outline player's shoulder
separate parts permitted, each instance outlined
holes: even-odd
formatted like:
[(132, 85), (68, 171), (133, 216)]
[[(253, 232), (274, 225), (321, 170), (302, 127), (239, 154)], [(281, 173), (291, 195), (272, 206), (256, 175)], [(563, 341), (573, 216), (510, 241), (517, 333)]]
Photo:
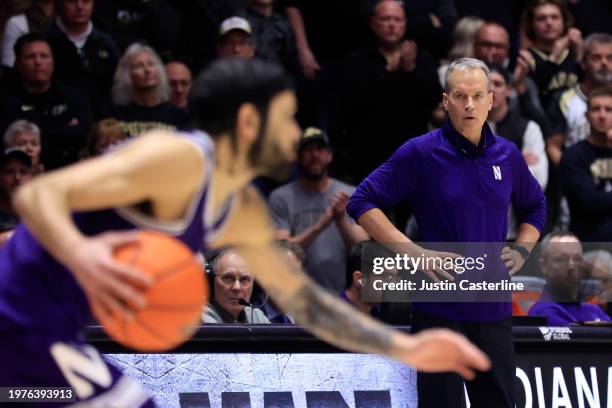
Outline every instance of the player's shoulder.
[(202, 131), (198, 130), (185, 130), (183, 131), (174, 132), (174, 136), (175, 135), (193, 144), (200, 150), (208, 154), (212, 154), (214, 151), (214, 143), (211, 137), (206, 133)]
[(247, 186), (234, 195), (231, 214), (228, 219), (223, 228), (223, 232), (213, 240), (215, 246), (230, 245), (250, 245), (266, 243), (273, 241), (274, 237), (274, 225), (269, 215), (267, 203), (259, 191), (254, 186)]
[(210, 137), (204, 132), (198, 130), (182, 131), (177, 131), (165, 129), (156, 129), (147, 132), (135, 139), (131, 139), (131, 141), (139, 142), (145, 144), (140, 140), (146, 140), (146, 144), (151, 145), (158, 145), (154, 147), (161, 151), (173, 148), (180, 148), (181, 145), (183, 149), (189, 147), (210, 157), (214, 152), (214, 143)]

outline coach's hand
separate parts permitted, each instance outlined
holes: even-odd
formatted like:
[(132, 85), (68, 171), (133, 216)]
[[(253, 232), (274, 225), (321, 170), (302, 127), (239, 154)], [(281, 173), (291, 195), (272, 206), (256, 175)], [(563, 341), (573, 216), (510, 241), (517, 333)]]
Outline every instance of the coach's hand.
[(518, 251), (509, 247), (504, 247), (502, 251), (501, 258), (504, 262), (505, 265), (508, 269), (509, 275), (512, 276), (522, 268), (526, 260)]
[(127, 232), (110, 232), (87, 238), (77, 244), (67, 265), (86, 294), (93, 312), (99, 318), (106, 318), (114, 314), (122, 315), (128, 319), (133, 317), (134, 308), (141, 308), (145, 306), (145, 298), (142, 292), (152, 284), (151, 278), (132, 266), (117, 262), (113, 256), (113, 248), (133, 242), (138, 239), (136, 230)]
[(423, 256), (423, 259), (429, 260), (426, 263), (427, 268), (420, 268), (420, 270), (426, 274), (433, 282), (440, 282), (441, 277), (450, 281), (454, 281), (454, 276), (446, 270), (442, 268), (433, 267), (439, 265), (444, 265), (449, 258), (455, 259), (463, 257), (456, 253), (428, 250), (421, 248), (419, 249), (421, 250), (413, 251), (410, 256), (417, 258)]
[(406, 338), (408, 350), (405, 356), (405, 361), (420, 371), (427, 372), (454, 372), (469, 380), (474, 379), (477, 371), (487, 371), (491, 365), (489, 358), (462, 335), (446, 329), (428, 329)]

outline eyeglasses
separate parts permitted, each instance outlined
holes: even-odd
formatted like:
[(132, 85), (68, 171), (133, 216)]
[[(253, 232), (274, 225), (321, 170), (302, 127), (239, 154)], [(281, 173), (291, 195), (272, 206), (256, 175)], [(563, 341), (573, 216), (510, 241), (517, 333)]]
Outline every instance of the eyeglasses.
[(229, 285), (233, 285), (235, 281), (239, 282), (241, 286), (245, 287), (250, 285), (253, 281), (252, 277), (246, 275), (238, 276), (234, 274), (230, 273), (224, 274), (215, 274), (215, 276), (219, 277), (221, 281), (225, 284)]

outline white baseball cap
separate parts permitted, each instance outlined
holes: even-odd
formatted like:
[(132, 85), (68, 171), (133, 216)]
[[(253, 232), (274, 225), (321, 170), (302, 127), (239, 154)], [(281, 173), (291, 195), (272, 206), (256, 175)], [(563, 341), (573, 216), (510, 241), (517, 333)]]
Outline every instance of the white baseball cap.
[(234, 16), (226, 19), (221, 23), (219, 32), (219, 36), (222, 36), (233, 30), (241, 30), (251, 36), (252, 31), (250, 23), (244, 18), (238, 16)]

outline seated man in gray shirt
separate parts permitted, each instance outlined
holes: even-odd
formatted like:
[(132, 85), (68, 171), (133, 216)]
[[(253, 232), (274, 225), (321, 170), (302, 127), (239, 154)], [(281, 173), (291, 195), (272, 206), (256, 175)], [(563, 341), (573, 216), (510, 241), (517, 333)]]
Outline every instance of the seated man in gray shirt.
[(211, 300), (209, 305), (205, 306), (202, 316), (203, 323), (232, 323), (255, 324), (271, 323), (261, 310), (250, 306), (250, 300), (253, 292), (254, 280), (252, 275), (247, 269), (244, 259), (230, 249), (221, 252), (212, 260), (211, 269), (208, 280), (211, 292)]
[(330, 177), (328, 173), (328, 167), (333, 159), (333, 155), (328, 137), (325, 132), (315, 128), (307, 128), (298, 146), (298, 163), (300, 170), (300, 178), (271, 192), (269, 200), (270, 211), (277, 228), (277, 239), (287, 239), (300, 244), (306, 253), (304, 269), (317, 283), (337, 293), (345, 289), (345, 280), (346, 258), (351, 248), (361, 241), (369, 239), (365, 231), (346, 215), (346, 206), (349, 196), (354, 191), (354, 187)]

